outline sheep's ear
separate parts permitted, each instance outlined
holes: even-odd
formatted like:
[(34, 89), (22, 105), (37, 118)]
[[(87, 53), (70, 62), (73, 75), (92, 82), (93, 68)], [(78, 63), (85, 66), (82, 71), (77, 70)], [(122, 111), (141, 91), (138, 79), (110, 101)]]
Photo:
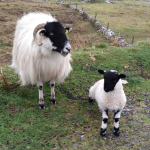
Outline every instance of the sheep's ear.
[(72, 28), (66, 27), (65, 26), (65, 31), (66, 35), (67, 33), (72, 31)]
[(124, 74), (119, 74), (120, 79), (121, 78), (125, 78), (127, 76)]
[(98, 71), (99, 73), (104, 75), (105, 71), (100, 69)]

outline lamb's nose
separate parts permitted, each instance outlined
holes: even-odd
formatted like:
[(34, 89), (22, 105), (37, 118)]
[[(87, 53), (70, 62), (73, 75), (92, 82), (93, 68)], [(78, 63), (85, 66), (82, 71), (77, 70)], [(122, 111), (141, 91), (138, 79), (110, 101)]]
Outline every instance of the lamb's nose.
[(104, 88), (105, 92), (109, 92), (108, 88)]

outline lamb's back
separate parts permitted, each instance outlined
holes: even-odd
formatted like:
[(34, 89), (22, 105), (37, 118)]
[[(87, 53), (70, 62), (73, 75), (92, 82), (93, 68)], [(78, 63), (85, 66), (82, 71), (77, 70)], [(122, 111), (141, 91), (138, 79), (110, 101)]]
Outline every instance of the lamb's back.
[(122, 80), (118, 81), (118, 86), (117, 84), (114, 90), (109, 92), (105, 92), (103, 86), (99, 85), (96, 87), (95, 92), (95, 98), (97, 102), (100, 109), (103, 110), (107, 109), (110, 110), (116, 110), (120, 109), (119, 110), (123, 109), (126, 103), (126, 98), (122, 85), (121, 81)]

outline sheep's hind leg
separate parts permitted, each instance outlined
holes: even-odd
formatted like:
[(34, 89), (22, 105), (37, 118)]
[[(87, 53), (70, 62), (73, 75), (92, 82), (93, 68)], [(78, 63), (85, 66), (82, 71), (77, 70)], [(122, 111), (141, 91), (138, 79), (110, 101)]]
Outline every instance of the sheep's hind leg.
[(107, 135), (106, 134), (107, 125), (108, 119), (108, 110), (103, 110), (102, 113), (102, 122), (100, 135), (103, 136)]
[(44, 109), (45, 107), (43, 95), (43, 83), (41, 82), (37, 82), (37, 84), (39, 91), (39, 107), (40, 109)]
[(114, 134), (117, 136), (119, 136), (120, 133), (119, 128), (119, 121), (121, 113), (120, 109), (119, 111), (118, 109), (116, 112), (115, 110), (114, 117)]
[(53, 80), (50, 81), (51, 93), (51, 102), (55, 104), (56, 104), (55, 93), (54, 89), (55, 87), (55, 81)]

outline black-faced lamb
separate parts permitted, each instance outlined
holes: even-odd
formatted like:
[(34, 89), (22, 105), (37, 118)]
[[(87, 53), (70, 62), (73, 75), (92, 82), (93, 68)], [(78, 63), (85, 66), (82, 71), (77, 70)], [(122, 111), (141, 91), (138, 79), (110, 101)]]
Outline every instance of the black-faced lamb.
[(48, 13), (32, 12), (24, 15), (21, 19), (20, 18), (17, 22), (14, 38), (12, 54), (13, 58), (11, 67), (15, 69), (15, 72), (19, 75), (21, 82), (22, 86), (29, 84), (37, 84), (39, 91), (39, 105), (42, 110), (45, 106), (44, 107), (43, 88), (43, 82), (50, 81), (51, 91), (51, 99), (54, 104), (55, 102), (55, 92), (54, 90), (55, 82), (63, 82), (64, 80), (69, 74), (72, 69), (70, 63), (71, 59), (70, 50), (71, 52), (71, 47), (65, 34), (66, 28), (63, 27), (61, 23), (54, 18)]
[(100, 110), (101, 110), (102, 114), (102, 122), (100, 134), (102, 136), (106, 135), (107, 124), (108, 120), (108, 110), (113, 111), (114, 111), (114, 134), (117, 136), (119, 136), (120, 131), (119, 130), (119, 122), (120, 116), (122, 111), (125, 106), (126, 102), (126, 97), (123, 88), (121, 78), (125, 78), (126, 76), (125, 74), (121, 74), (117, 73), (118, 72), (114, 70), (106, 71), (102, 70), (98, 70), (99, 73), (103, 75), (104, 75), (104, 79), (102, 79), (97, 82), (90, 88), (89, 93), (89, 99), (90, 103), (94, 98), (97, 102)]

